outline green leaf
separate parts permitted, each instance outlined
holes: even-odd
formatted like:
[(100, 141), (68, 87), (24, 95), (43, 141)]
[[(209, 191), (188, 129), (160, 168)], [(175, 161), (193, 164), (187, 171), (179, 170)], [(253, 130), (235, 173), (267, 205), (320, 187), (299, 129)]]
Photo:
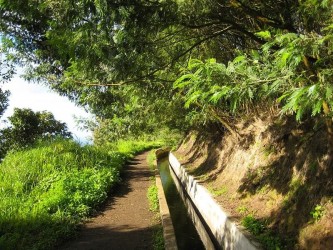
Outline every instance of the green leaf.
[(252, 90), (250, 87), (248, 90), (248, 97), (251, 99), (253, 99), (254, 95)]
[(229, 92), (230, 88), (226, 86), (222, 86), (221, 90), (216, 92), (210, 97), (209, 101), (215, 104), (223, 97)]
[(298, 109), (296, 115), (296, 120), (299, 121), (300, 121), (303, 115), (304, 111), (303, 109)]
[(204, 64), (201, 60), (195, 59), (191, 59), (188, 64), (188, 69), (191, 70), (200, 66), (203, 66)]
[(184, 106), (185, 108), (189, 108), (191, 104), (198, 100), (201, 95), (201, 92), (200, 91), (196, 91), (192, 94), (191, 94), (189, 98), (187, 98), (187, 99)]
[(183, 88), (187, 85), (191, 83), (192, 79), (194, 78), (194, 74), (190, 74), (192, 73), (183, 75), (174, 82), (173, 87), (174, 88)]
[(278, 98), (277, 97), (277, 102), (281, 103), (283, 101), (288, 98), (289, 98), (290, 94), (290, 92), (287, 92), (285, 93)]
[(326, 89), (325, 97), (327, 101), (328, 100), (332, 99), (333, 88), (331, 86), (327, 86)]
[(230, 100), (230, 108), (232, 113), (235, 113), (238, 105), (238, 100), (235, 98), (234, 98)]
[(291, 55), (291, 53), (286, 51), (282, 53), (280, 58), (279, 60), (279, 64), (281, 67), (285, 67), (287, 65), (287, 61)]
[(216, 59), (215, 58), (211, 58), (207, 60), (206, 63), (211, 64), (216, 64)]
[(267, 31), (262, 31), (255, 33), (257, 36), (266, 40), (269, 40), (271, 38), (271, 34), (270, 32), (266, 30)]
[(239, 62), (243, 61), (247, 58), (243, 55), (237, 57), (233, 60), (233, 64), (234, 62), (235, 64)]
[(252, 50), (251, 53), (252, 58), (256, 60), (259, 60), (260, 58), (259, 52), (256, 50)]
[(226, 70), (226, 74), (229, 75), (233, 74), (235, 71), (234, 63), (233, 62), (229, 62), (228, 65), (228, 66)]
[(322, 0), (320, 5), (324, 8), (326, 8), (330, 6), (331, 3), (332, 5), (332, 1), (330, 0)]
[(320, 113), (321, 113), (322, 106), (322, 102), (321, 100), (316, 103), (315, 104), (313, 107), (312, 112), (312, 116), (314, 116)]

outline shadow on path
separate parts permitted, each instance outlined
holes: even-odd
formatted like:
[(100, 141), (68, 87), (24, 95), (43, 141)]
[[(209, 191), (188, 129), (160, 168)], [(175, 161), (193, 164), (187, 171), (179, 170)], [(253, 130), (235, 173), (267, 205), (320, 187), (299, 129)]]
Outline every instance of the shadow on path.
[(152, 227), (138, 229), (134, 229), (129, 225), (124, 225), (118, 227), (110, 228), (106, 226), (97, 227), (85, 229), (81, 234), (79, 238), (75, 240), (75, 244), (69, 244), (60, 249), (67, 250), (106, 250), (110, 249), (114, 250), (135, 249), (152, 249), (151, 244), (150, 238), (152, 233)]

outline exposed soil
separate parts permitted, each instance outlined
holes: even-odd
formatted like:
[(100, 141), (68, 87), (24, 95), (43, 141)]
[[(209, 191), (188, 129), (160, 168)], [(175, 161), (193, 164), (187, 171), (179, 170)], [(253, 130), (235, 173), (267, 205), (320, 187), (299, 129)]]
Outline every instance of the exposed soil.
[(67, 243), (60, 249), (65, 250), (97, 250), (110, 249), (114, 250), (119, 249), (152, 249), (152, 239), (154, 218), (154, 213), (150, 212), (147, 197), (147, 191), (150, 184), (150, 177), (153, 175), (146, 162), (147, 151), (137, 156), (124, 168), (124, 172), (122, 176), (122, 182), (107, 201), (104, 209), (98, 215), (82, 226), (77, 238), (72, 241)]
[(327, 166), (327, 134), (323, 125), (309, 122), (296, 123), (294, 119), (282, 119), (272, 116), (256, 117), (246, 123), (237, 124), (241, 139), (236, 141), (229, 134), (204, 132), (189, 134), (175, 153), (187, 170), (199, 180), (212, 194), (226, 212), (238, 223), (246, 216), (251, 214), (265, 222), (272, 231), (279, 235), (284, 249), (333, 249), (333, 173)]

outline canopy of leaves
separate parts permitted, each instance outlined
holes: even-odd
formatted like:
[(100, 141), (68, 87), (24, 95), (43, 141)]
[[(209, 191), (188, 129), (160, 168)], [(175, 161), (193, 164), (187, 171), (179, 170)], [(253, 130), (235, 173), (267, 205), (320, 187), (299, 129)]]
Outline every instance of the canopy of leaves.
[[(89, 109), (101, 118), (100, 123), (111, 129), (113, 135), (119, 135), (129, 131), (134, 134), (142, 131), (149, 132), (156, 127), (157, 120), (164, 125), (184, 128), (180, 123), (196, 124), (200, 120), (222, 122), (224, 126), (230, 125), (233, 117), (247, 112), (260, 103), (283, 103), (282, 113), (295, 112), (298, 120), (306, 113), (321, 114), (323, 101), (331, 108), (330, 76), (332, 44), (332, 0), (319, 1), (311, 0), (294, 1), (290, 0), (237, 0), (217, 1), (213, 0), (183, 1), (176, 0), (150, 1), (137, 0), (131, 1), (92, 1), (52, 0), (44, 1), (26, 0), (22, 1), (2, 0), (0, 4), (0, 31), (3, 35), (2, 49), (8, 62), (23, 63), (31, 65), (25, 77), (31, 80), (44, 80), (60, 93), (69, 97)], [(188, 110), (184, 110), (180, 105), (182, 100)], [(212, 60), (204, 61), (208, 58), (216, 58), (216, 62)], [(177, 124), (171, 121), (177, 119)]]
[[(304, 114), (309, 113), (313, 115), (320, 114), (323, 110), (322, 106), (324, 102), (328, 104), (330, 111), (333, 107), (332, 90), (332, 49), (332, 29), (329, 25), (320, 35), (313, 33), (305, 35), (298, 35), (294, 33), (276, 34), (273, 38), (267, 30), (264, 35), (270, 37), (270, 41), (263, 45), (260, 49), (247, 54), (241, 54), (226, 65), (217, 62), (213, 58), (204, 62), (197, 60), (190, 60), (188, 65), (183, 71), (183, 75), (174, 83), (174, 87), (181, 90), (187, 108), (198, 103), (213, 105), (229, 115), (241, 114), (248, 111), (249, 106), (259, 105), (263, 102), (270, 102), (272, 106), (276, 101), (283, 104), (282, 113), (296, 113), (296, 119), (300, 120)], [(277, 49), (273, 50), (274, 45)], [(332, 113), (326, 115), (332, 116)]]
[(160, 80), (173, 80), (179, 64), (183, 64), (190, 57), (205, 57), (214, 56), (226, 62), (235, 55), (235, 48), (246, 49), (255, 47), (265, 41), (254, 34), (265, 26), (294, 31), (299, 25), (297, 3), (293, 1), (213, 1), (209, 0), (187, 1), (166, 0), (162, 1), (90, 1), (52, 0), (40, 2), (31, 0), (18, 1), (2, 0), (0, 7), (0, 29), (5, 35), (4, 39), (7, 49), (15, 48), (15, 55), (7, 50), (13, 58), (35, 63), (30, 73), (29, 78), (42, 78), (47, 80), (62, 93), (77, 99), (87, 92), (99, 92), (100, 88), (91, 88), (91, 85), (107, 85), (143, 82), (166, 83)]

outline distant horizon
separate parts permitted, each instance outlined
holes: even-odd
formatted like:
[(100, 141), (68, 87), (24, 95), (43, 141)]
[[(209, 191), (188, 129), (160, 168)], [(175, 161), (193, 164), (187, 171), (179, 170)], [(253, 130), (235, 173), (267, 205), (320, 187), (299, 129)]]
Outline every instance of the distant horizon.
[(92, 118), (92, 115), (87, 112), (82, 108), (77, 106), (66, 97), (60, 95), (44, 85), (36, 83), (30, 83), (26, 81), (17, 74), (9, 81), (0, 85), (3, 90), (10, 90), (9, 105), (0, 120), (0, 128), (6, 127), (5, 122), (9, 116), (13, 115), (14, 108), (31, 108), (34, 112), (41, 111), (45, 111), (50, 112), (54, 115), (55, 119), (66, 123), (69, 131), (73, 134), (73, 138), (81, 144), (87, 144), (92, 143), (92, 131), (82, 131), (77, 126), (74, 117), (88, 119)]

